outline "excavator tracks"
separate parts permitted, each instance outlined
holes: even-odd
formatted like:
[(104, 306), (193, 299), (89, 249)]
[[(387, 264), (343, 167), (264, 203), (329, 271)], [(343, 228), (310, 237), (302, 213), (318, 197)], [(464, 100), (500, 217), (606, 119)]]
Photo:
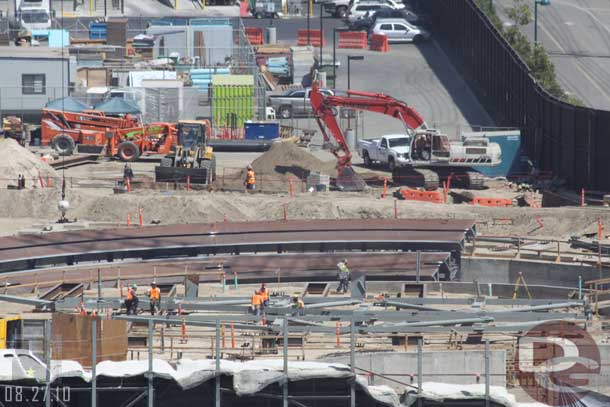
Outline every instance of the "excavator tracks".
[(485, 188), (485, 179), (483, 175), (478, 172), (459, 168), (455, 169), (441, 169), (402, 167), (394, 170), (393, 175), (393, 180), (396, 184), (413, 188), (422, 188), (426, 190), (437, 190), (441, 185), (441, 180), (445, 181), (450, 179), (450, 186), (465, 189), (480, 190)]
[(439, 185), (439, 176), (434, 170), (423, 168), (402, 167), (394, 169), (393, 178), (394, 183), (412, 188), (423, 188), (426, 190), (436, 190)]

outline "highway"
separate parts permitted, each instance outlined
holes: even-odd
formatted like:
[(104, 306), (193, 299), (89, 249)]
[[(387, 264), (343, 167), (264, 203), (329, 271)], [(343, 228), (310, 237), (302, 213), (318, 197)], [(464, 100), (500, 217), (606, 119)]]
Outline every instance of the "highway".
[[(558, 79), (564, 90), (577, 97), (587, 106), (610, 111), (610, 2), (603, 0), (551, 0), (550, 6), (538, 6), (538, 39), (549, 53), (554, 64)], [(513, 0), (495, 0), (494, 4), (498, 13), (504, 22), (509, 23), (503, 8), (511, 5)], [(533, 43), (534, 35), (534, 27), (531, 23), (524, 31)]]

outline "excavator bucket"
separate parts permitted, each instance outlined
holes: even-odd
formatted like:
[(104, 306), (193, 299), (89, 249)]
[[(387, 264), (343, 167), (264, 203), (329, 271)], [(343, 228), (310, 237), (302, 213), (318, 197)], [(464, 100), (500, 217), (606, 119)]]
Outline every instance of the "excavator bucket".
[(351, 192), (362, 191), (367, 188), (367, 184), (361, 176), (357, 174), (351, 166), (340, 169), (335, 184), (339, 190)]

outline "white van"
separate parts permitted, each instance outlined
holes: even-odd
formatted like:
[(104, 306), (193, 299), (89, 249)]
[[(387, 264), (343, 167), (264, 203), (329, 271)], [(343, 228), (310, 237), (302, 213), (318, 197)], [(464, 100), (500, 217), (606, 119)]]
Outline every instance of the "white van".
[(49, 30), (52, 26), (52, 13), (50, 9), (50, 0), (17, 0), (16, 9), (19, 22), (21, 26), (31, 32), (34, 30)]

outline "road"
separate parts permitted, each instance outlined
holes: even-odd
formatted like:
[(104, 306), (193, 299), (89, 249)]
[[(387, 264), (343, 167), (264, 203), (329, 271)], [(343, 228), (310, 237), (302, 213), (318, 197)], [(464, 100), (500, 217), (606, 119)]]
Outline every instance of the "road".
[[(538, 6), (538, 39), (548, 51), (554, 64), (558, 79), (564, 90), (580, 99), (587, 106), (610, 111), (610, 3), (606, 0), (551, 0), (550, 6)], [(512, 5), (512, 0), (495, 0), (494, 4), (498, 13), (504, 22), (509, 23), (503, 8)], [(534, 28), (531, 24), (523, 29), (533, 43)]]

